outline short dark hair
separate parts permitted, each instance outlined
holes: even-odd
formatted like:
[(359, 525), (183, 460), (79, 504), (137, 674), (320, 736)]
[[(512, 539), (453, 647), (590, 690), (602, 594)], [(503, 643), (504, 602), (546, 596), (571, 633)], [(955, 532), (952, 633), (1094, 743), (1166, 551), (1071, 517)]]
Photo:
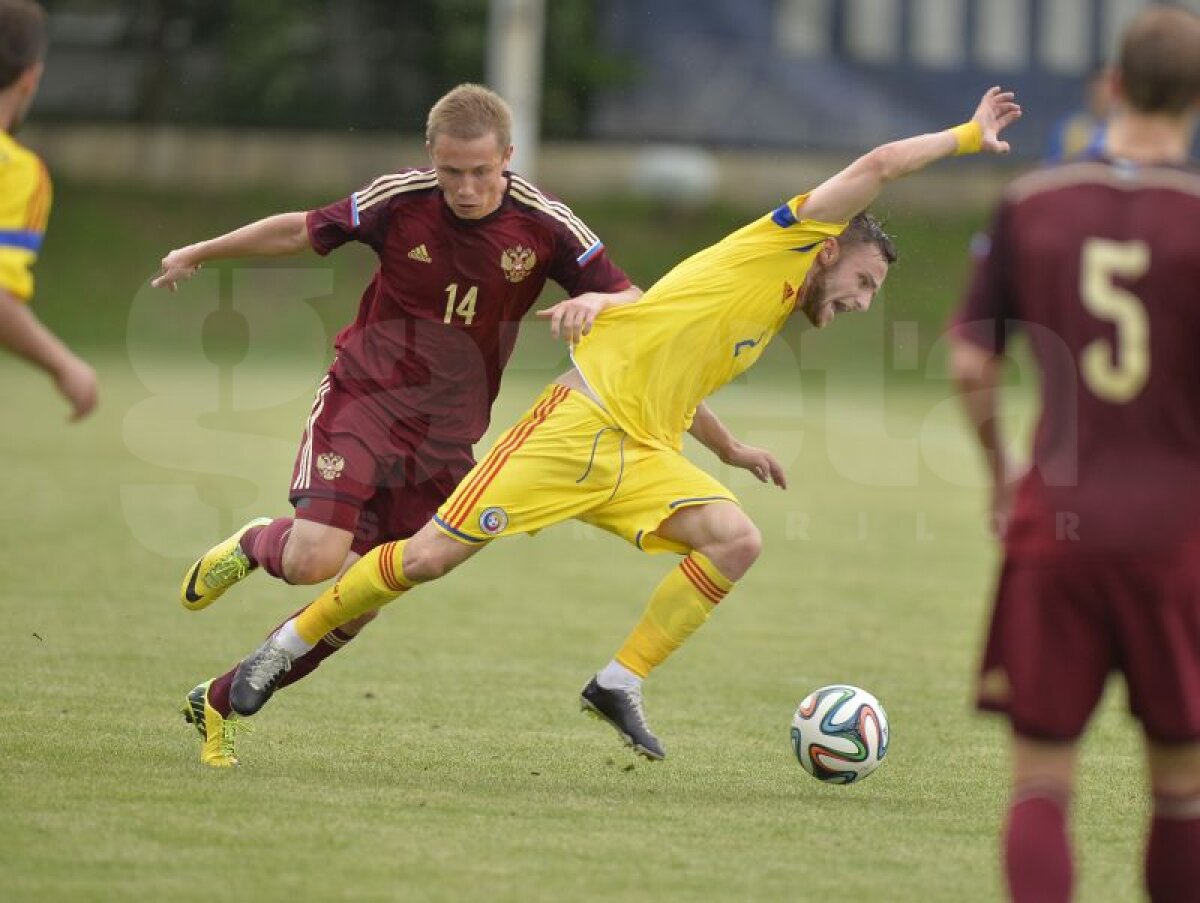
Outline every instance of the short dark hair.
[(45, 53), (47, 44), (46, 16), (41, 6), (32, 0), (0, 0), (0, 91), (9, 87), (27, 70), (41, 60)]
[(1200, 100), (1200, 16), (1188, 10), (1161, 6), (1151, 6), (1136, 17), (1124, 33), (1119, 56), (1119, 76), (1124, 95), (1135, 110), (1144, 113), (1183, 114)]
[(885, 262), (890, 265), (897, 261), (898, 253), (894, 240), (885, 230), (879, 220), (866, 211), (853, 216), (845, 230), (837, 237), (841, 245), (870, 244), (876, 246)]

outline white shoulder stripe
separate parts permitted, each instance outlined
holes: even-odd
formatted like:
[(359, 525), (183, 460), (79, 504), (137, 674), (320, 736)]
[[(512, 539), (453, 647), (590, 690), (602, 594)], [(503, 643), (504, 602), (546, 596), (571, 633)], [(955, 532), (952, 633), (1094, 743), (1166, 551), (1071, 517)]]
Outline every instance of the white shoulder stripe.
[(598, 240), (596, 235), (586, 225), (565, 203), (551, 199), (533, 185), (519, 176), (514, 176), (515, 180), (519, 183), (521, 188), (526, 190), (538, 198), (561, 217), (568, 219), (576, 225), (586, 237), (590, 238), (593, 243)]
[(397, 194), (413, 191), (433, 189), (437, 186), (436, 179), (428, 182), (421, 182), (394, 187), (374, 195), (368, 201), (363, 202), (359, 198), (358, 208), (360, 212)]
[(1086, 183), (1101, 184), (1126, 191), (1149, 188), (1160, 188), (1200, 196), (1200, 174), (1167, 167), (1137, 167), (1124, 169), (1116, 165), (1098, 161), (1086, 161), (1034, 172), (1021, 177), (1012, 183), (1006, 193), (1006, 198), (1013, 202), (1019, 202), (1033, 195)]
[(580, 246), (585, 248), (595, 243), (596, 239), (582, 223), (575, 218), (566, 216), (552, 208), (545, 198), (532, 193), (527, 193), (523, 188), (513, 185), (511, 189), (512, 196), (519, 201), (544, 213), (556, 220), (568, 229)]
[(354, 194), (357, 206), (360, 211), (366, 209), (381, 200), (403, 191), (421, 190), (436, 186), (436, 174), (428, 170), (418, 170), (407, 173), (379, 177), (364, 189)]
[(510, 191), (518, 200), (545, 213), (565, 225), (584, 249), (590, 248), (600, 240), (565, 204), (551, 200), (520, 176), (511, 176)]
[(391, 173), (382, 175), (373, 180), (368, 186), (360, 191), (360, 195), (368, 195), (373, 191), (380, 187), (413, 180), (435, 177), (435, 172), (431, 169), (406, 170), (398, 173)]
[(355, 194), (360, 209), (369, 207), (385, 196), (390, 196), (398, 191), (417, 190), (429, 189), (437, 184), (436, 175), (426, 171), (417, 171), (399, 175), (381, 177), (373, 182), (365, 189)]

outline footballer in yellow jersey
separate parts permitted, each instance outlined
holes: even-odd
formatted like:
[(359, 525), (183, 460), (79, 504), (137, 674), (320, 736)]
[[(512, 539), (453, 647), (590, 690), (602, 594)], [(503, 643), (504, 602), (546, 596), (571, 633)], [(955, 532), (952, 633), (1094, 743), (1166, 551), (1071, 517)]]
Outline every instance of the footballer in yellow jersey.
[(43, 164), (35, 154), (23, 147), (9, 133), (0, 133), (0, 286), (22, 302), (32, 299), (34, 282), (31, 269), (41, 245), (51, 204), (51, 188), (49, 176)]
[[(677, 265), (635, 304), (600, 318), (575, 350), (573, 360), (589, 389), (630, 436), (653, 447), (678, 451), (695, 410), (704, 399), (750, 367), (804, 299), (800, 292), (824, 242), (844, 233), (847, 223), (826, 223), (800, 217), (807, 196), (803, 194)], [(877, 289), (895, 252), (884, 244), (864, 258), (864, 269)], [(861, 226), (869, 228), (869, 221), (863, 216)]]
[(624, 741), (647, 758), (662, 759), (666, 750), (645, 722), (641, 681), (697, 630), (762, 551), (759, 531), (728, 490), (679, 452), (685, 429), (725, 461), (785, 488), (784, 470), (770, 452), (739, 443), (704, 404), (706, 396), (745, 370), (794, 311), (823, 328), (840, 312), (867, 310), (896, 255), (892, 241), (864, 211), (887, 183), (955, 153), (1008, 151), (997, 134), (1021, 114), (1012, 94), (993, 87), (984, 95), (971, 121), (960, 126), (883, 145), (860, 158), (834, 177), (678, 265), (632, 305), (608, 310), (591, 324), (567, 324), (568, 330), (588, 333), (574, 353), (576, 367), (556, 380), (462, 481), (430, 522), (410, 539), (377, 546), (351, 567), (337, 583), (238, 665), (229, 698), (239, 714), (251, 715), (263, 706), (293, 662), (333, 629), (450, 570), (495, 539), (575, 518), (618, 534), (646, 552), (675, 551), (683, 557), (652, 593), (643, 615), (615, 656), (588, 684), (580, 695), (583, 708), (612, 725)]
[(28, 308), (34, 289), (32, 268), (42, 243), (51, 204), (51, 182), (45, 167), (36, 155), (19, 144), (11, 135), (21, 124), (33, 100), (42, 74), (46, 40), (45, 13), (33, 0), (0, 0), (0, 346), (43, 369), (72, 408), (73, 420), (87, 415), (96, 404), (96, 377), (93, 369), (69, 350)]

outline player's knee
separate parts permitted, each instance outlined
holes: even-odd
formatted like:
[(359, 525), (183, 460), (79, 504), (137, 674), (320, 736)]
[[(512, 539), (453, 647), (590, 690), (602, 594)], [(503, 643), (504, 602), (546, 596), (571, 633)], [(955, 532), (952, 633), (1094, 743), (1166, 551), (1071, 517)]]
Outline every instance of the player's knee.
[(320, 583), (337, 576), (346, 558), (346, 550), (331, 545), (315, 544), (298, 544), (289, 542), (283, 557), (284, 575), (289, 583), (301, 585)]
[(336, 576), (339, 570), (338, 566), (327, 562), (319, 558), (302, 558), (285, 563), (285, 577), (288, 582), (295, 585), (309, 585), (323, 582)]
[(1200, 745), (1194, 744), (1171, 745), (1152, 743), (1149, 749), (1149, 767), (1152, 790), (1156, 795), (1172, 798), (1200, 798)]
[(1200, 775), (1180, 775), (1160, 776), (1151, 780), (1151, 791), (1155, 797), (1168, 801), (1191, 800), (1194, 804), (1200, 801)]
[(731, 541), (731, 554), (743, 573), (749, 569), (757, 560), (762, 550), (762, 534), (755, 524), (747, 518), (743, 518), (743, 522), (739, 526)]
[(699, 549), (707, 556), (724, 576), (731, 580), (739, 580), (756, 561), (762, 551), (762, 536), (758, 528), (745, 514), (738, 510), (732, 516), (725, 518), (712, 540)]

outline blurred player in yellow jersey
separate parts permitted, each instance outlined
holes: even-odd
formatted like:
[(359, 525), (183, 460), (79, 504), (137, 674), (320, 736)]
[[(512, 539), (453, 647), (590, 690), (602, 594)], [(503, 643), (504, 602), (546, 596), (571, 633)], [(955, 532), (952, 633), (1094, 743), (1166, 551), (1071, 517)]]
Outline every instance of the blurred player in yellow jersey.
[(52, 192), (49, 175), (39, 158), (12, 138), (28, 111), (41, 78), (46, 42), (45, 13), (33, 0), (0, 0), (0, 345), (46, 371), (71, 407), (74, 420), (84, 417), (94, 408), (97, 396), (96, 375), (92, 368), (69, 350), (28, 308), (34, 286), (31, 269), (40, 248), (50, 209)]
[(683, 560), (654, 589), (642, 618), (613, 658), (582, 690), (583, 707), (611, 723), (627, 743), (652, 760), (665, 757), (663, 746), (647, 725), (642, 703), (642, 681), (694, 632), (758, 558), (761, 534), (728, 489), (681, 455), (682, 434), (688, 431), (724, 461), (785, 487), (783, 470), (771, 453), (737, 442), (704, 403), (706, 397), (752, 365), (791, 314), (800, 310), (817, 328), (827, 326), (839, 313), (867, 310), (896, 256), (892, 241), (864, 211), (887, 183), (955, 153), (1008, 151), (997, 134), (1021, 114), (1012, 95), (994, 87), (984, 96), (971, 121), (958, 127), (882, 145), (832, 178), (679, 264), (635, 303), (606, 312), (576, 346), (572, 369), (547, 388), (524, 417), (498, 440), (427, 524), (410, 539), (378, 546), (356, 563), (339, 581), (240, 664), (231, 686), (231, 706), (243, 716), (259, 711), (293, 661), (331, 630), (415, 587), (442, 576), (495, 539), (576, 518), (619, 535), (643, 551), (679, 553)]

